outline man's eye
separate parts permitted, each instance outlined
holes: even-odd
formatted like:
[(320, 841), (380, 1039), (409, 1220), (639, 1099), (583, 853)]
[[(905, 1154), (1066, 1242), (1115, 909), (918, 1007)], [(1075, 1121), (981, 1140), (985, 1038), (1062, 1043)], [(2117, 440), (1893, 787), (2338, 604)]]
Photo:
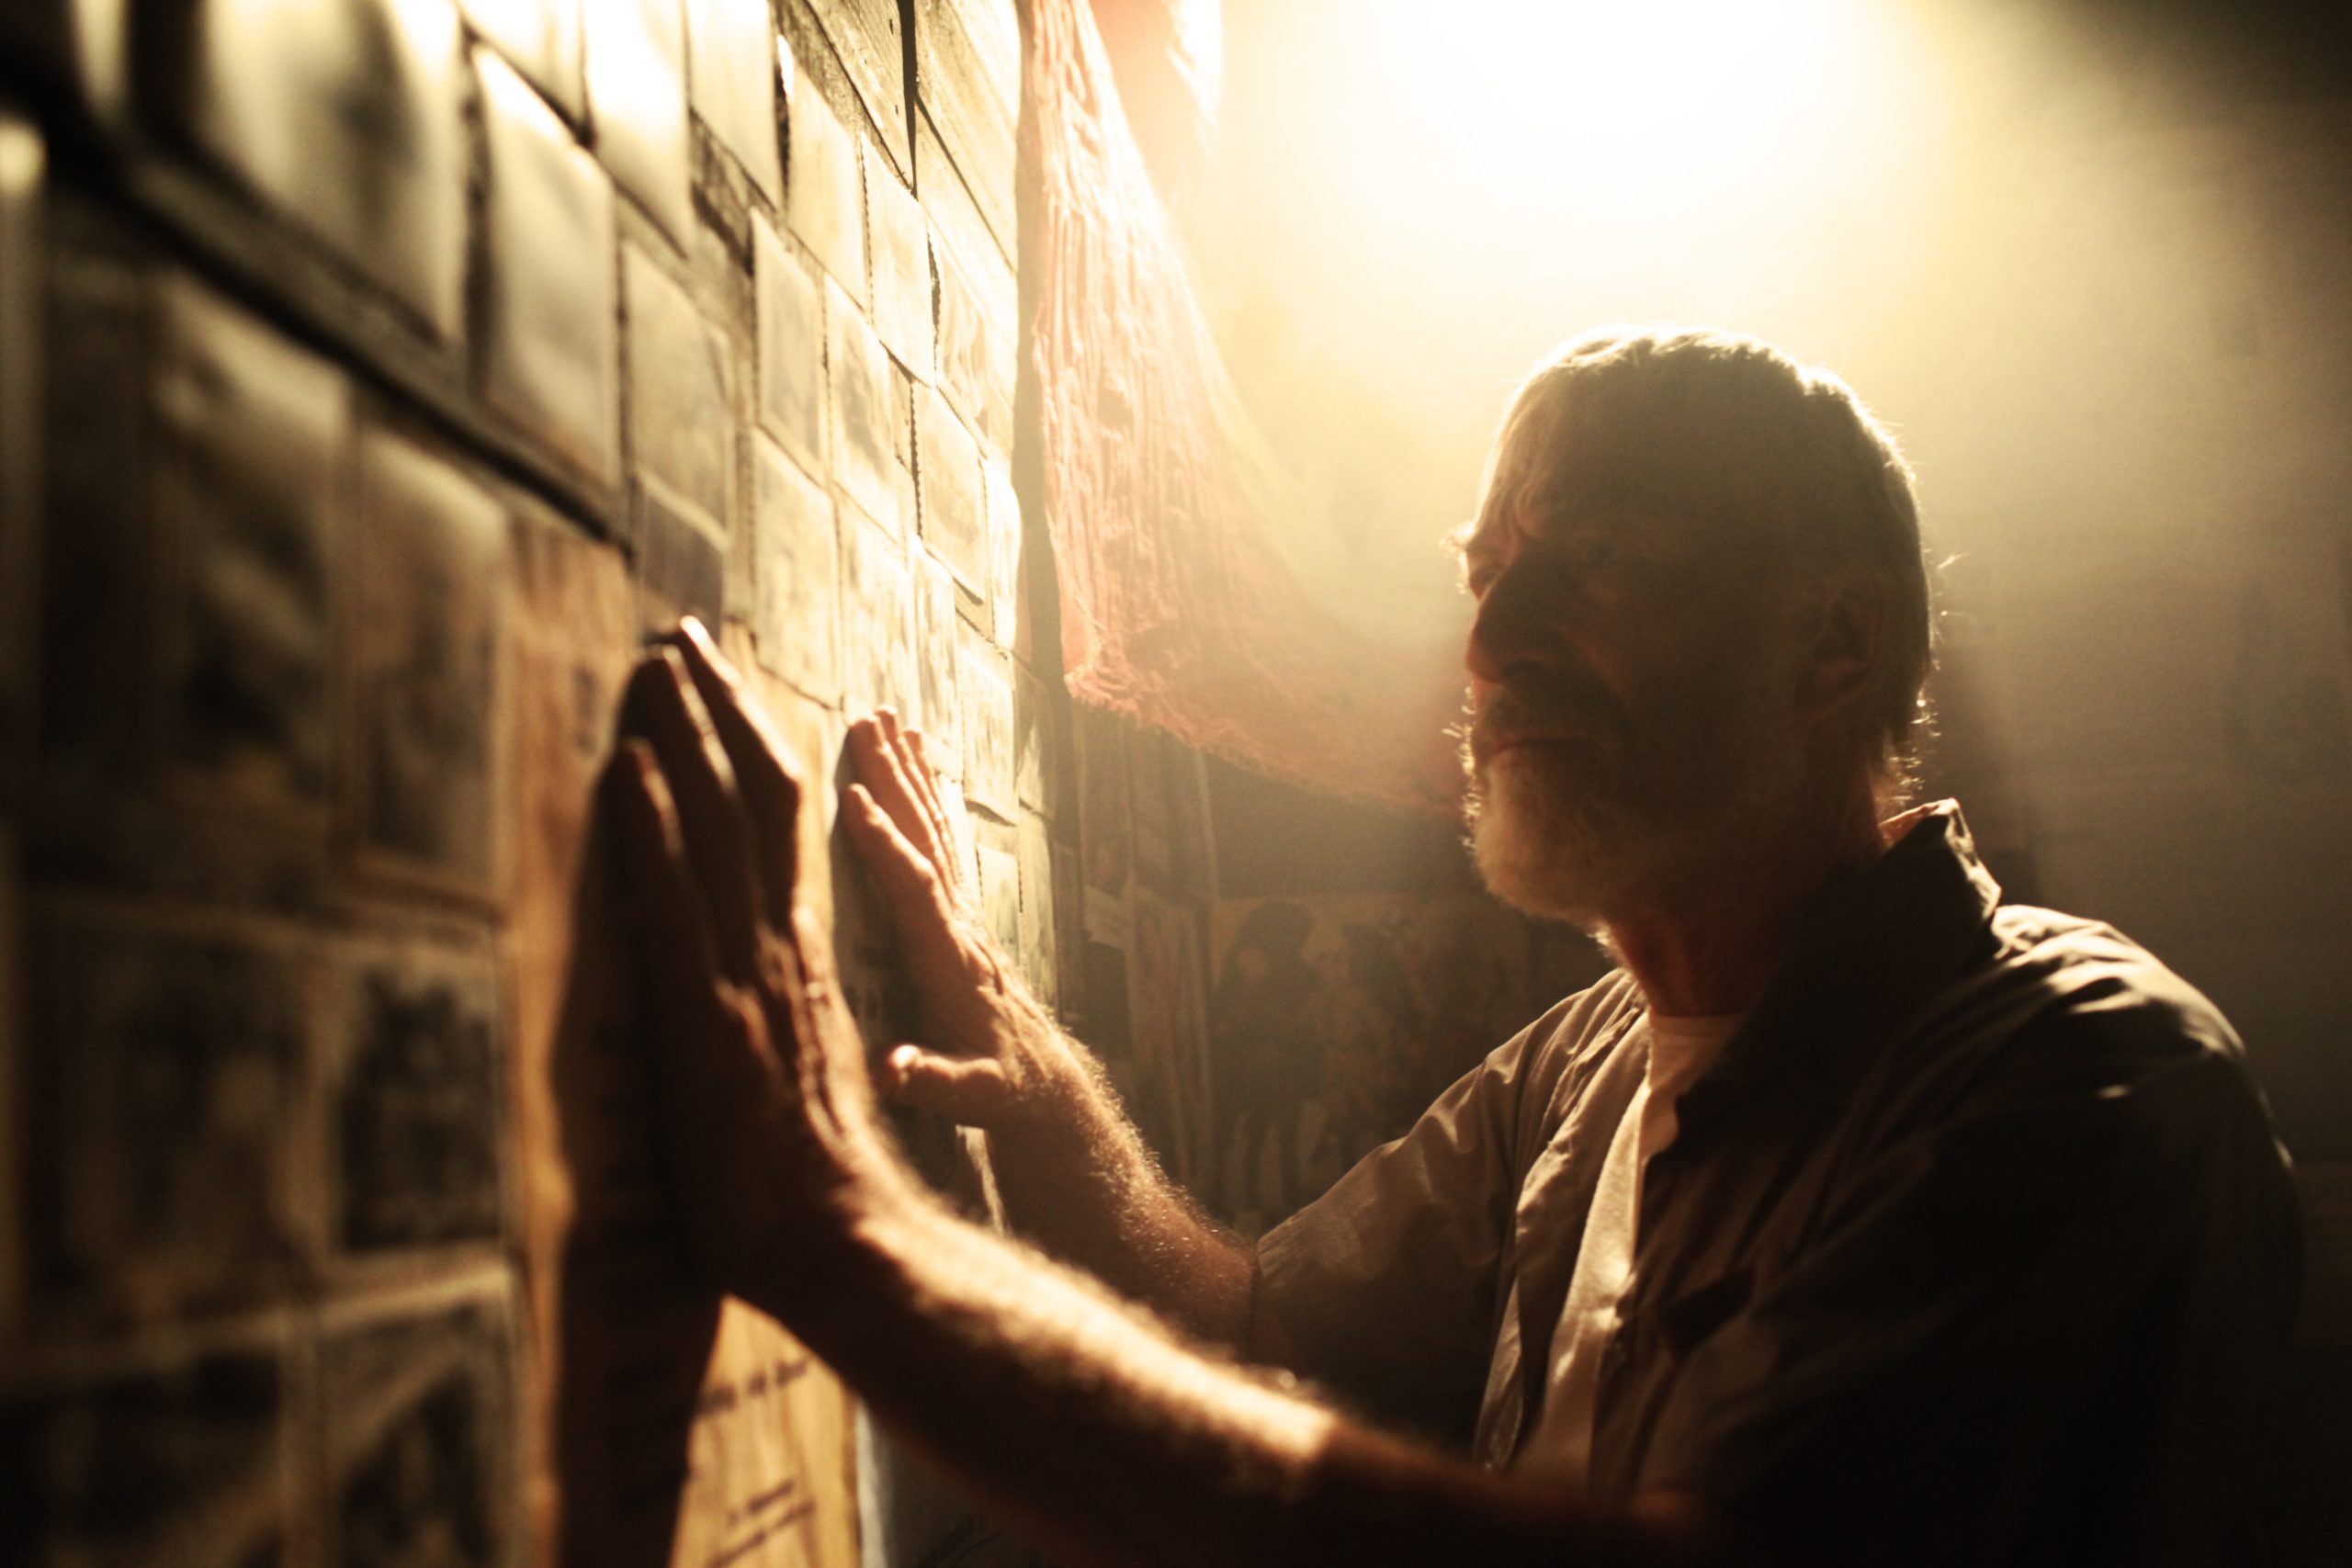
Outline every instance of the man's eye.
[(1604, 569), (1616, 563), (1620, 555), (1620, 547), (1616, 540), (1601, 536), (1589, 536), (1579, 542), (1575, 553), (1575, 558), (1578, 567), (1584, 570)]

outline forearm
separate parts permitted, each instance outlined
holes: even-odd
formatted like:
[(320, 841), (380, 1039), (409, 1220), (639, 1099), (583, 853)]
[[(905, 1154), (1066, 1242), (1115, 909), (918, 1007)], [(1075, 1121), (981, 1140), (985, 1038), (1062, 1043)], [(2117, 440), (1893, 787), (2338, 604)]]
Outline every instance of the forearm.
[(895, 1430), (970, 1483), (994, 1507), (1077, 1562), (1204, 1564), (1504, 1562), (1655, 1563), (1685, 1561), (1675, 1530), (1487, 1474), (1363, 1428), (1293, 1393), (1195, 1353), (1083, 1280), (919, 1199), (885, 1201), (861, 1221), (820, 1270), (798, 1269), (770, 1304)]
[(1060, 1042), (1068, 1064), (1046, 1116), (1021, 1120), (990, 1132), (990, 1158), (1008, 1217), (1023, 1236), (1171, 1320), (1198, 1338), (1244, 1353), (1250, 1349), (1253, 1257), (1248, 1246), (1217, 1227), (1160, 1168), (1083, 1046), (1064, 1037)]

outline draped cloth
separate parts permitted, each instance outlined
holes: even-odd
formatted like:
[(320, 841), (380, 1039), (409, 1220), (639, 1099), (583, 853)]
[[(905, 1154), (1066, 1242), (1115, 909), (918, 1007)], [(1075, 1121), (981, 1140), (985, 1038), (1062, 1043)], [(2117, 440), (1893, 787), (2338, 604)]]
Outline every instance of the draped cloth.
[(1063, 667), (1073, 697), (1169, 731), (1188, 744), (1316, 791), (1369, 797), (1435, 810), (1453, 807), (1461, 772), (1444, 730), (1459, 712), (1463, 676), (1452, 650), (1392, 644), (1316, 601), (1268, 536), (1282, 484), (1227, 376), (1183, 255), (1123, 110), (1103, 43), (1086, 0), (1030, 0), (1022, 130), (1024, 361), (1023, 483), (1043, 513), (1058, 571)]

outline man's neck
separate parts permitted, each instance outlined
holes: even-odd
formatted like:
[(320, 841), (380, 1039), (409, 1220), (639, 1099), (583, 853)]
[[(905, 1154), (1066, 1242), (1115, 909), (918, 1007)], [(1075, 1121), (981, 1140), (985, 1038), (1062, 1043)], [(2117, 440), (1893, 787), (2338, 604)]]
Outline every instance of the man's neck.
[(1827, 831), (1818, 823), (1789, 823), (1781, 832), (1748, 836), (1736, 848), (1707, 858), (1635, 898), (1604, 922), (1604, 941), (1641, 989), (1652, 1011), (1664, 1016), (1702, 1017), (1747, 1011), (1755, 1006), (1792, 946), (1802, 919), (1837, 878), (1871, 864), (1886, 849), (1874, 823), (1864, 819)]

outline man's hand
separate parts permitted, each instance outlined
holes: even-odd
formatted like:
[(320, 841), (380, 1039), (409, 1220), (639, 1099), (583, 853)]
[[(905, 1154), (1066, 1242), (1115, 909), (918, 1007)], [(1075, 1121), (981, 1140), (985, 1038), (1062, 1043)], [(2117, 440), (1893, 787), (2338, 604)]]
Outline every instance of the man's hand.
[(904, 729), (892, 711), (885, 709), (851, 726), (847, 743), (860, 781), (850, 788), (844, 820), (887, 908), (917, 993), (920, 1043), (900, 1044), (885, 1058), (881, 1087), (890, 1098), (1012, 1139), (1047, 1140), (1071, 1133), (1087, 1117), (1095, 1089), (1092, 1065), (1058, 1028), (1014, 972), (978, 916), (957, 846), (960, 839), (941, 798), (921, 734)]
[(837, 983), (829, 935), (797, 906), (796, 828), (802, 789), (783, 749), (745, 698), (738, 675), (692, 619), (634, 671), (622, 705), (619, 745), (600, 785), (618, 838), (623, 886), (640, 946), (666, 1150), (690, 1244), (718, 1286), (775, 1312), (791, 1282), (786, 1272), (824, 1253), (869, 1211), (906, 1190), (897, 1167), (872, 1134), (872, 1098), (860, 1040)]

